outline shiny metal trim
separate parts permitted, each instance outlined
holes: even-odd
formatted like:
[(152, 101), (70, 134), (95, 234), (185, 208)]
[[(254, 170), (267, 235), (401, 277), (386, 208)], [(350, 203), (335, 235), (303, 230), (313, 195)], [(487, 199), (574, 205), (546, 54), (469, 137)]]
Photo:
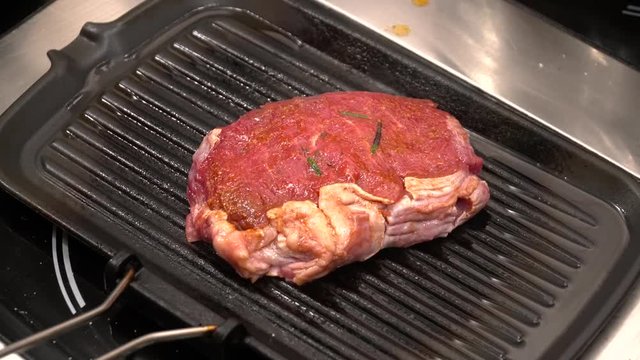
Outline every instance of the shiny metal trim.
[[(635, 120), (640, 115), (640, 74), (632, 69), (551, 25), (534, 14), (510, 2), (499, 0), (469, 0), (465, 1), (431, 0), (426, 7), (415, 7), (410, 0), (370, 0), (365, 2), (349, 0), (316, 0), (398, 43), (438, 66), (493, 95), (604, 157), (636, 176), (640, 176), (640, 129)], [(49, 63), (45, 55), (49, 49), (62, 48), (77, 36), (82, 25), (87, 21), (100, 22), (111, 20), (139, 4), (143, 0), (57, 0), (0, 40), (0, 81), (11, 86), (0, 87), (0, 113), (4, 111), (48, 69)], [(640, 360), (640, 286), (636, 286), (626, 302), (586, 354), (586, 358)], [(398, 37), (388, 30), (392, 24), (406, 23), (411, 30), (408, 36)]]

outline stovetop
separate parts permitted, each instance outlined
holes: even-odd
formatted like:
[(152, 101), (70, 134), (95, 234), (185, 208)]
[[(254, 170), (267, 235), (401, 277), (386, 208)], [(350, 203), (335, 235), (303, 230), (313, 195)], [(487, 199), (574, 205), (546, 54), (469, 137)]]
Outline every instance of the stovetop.
[[(108, 260), (93, 252), (77, 240), (4, 192), (0, 192), (0, 201), (3, 205), (0, 209), (0, 288), (0, 340), (5, 343), (10, 339), (16, 340), (66, 320), (72, 316), (99, 305), (105, 297), (103, 270)], [(162, 330), (153, 320), (143, 317), (123, 298), (108, 315), (99, 317), (87, 325), (31, 350), (24, 357), (42, 359), (87, 359), (99, 356), (132, 339), (147, 333)], [(136, 353), (130, 359), (171, 359), (178, 358), (199, 359), (207, 357), (190, 349), (188, 344), (177, 342), (151, 346)]]
[[(35, 331), (55, 324), (99, 304), (105, 297), (103, 270), (107, 260), (93, 252), (81, 242), (5, 193), (0, 191), (0, 238), (0, 311), (0, 341), (21, 338)], [(635, 67), (640, 68), (640, 48), (633, 43), (640, 28), (640, 4), (636, 1), (597, 2), (517, 0), (521, 4), (547, 16), (596, 48), (611, 56)], [(25, 357), (53, 359), (79, 359), (92, 358), (142, 334), (162, 329), (153, 320), (142, 316), (124, 301), (122, 306), (108, 316), (102, 317), (88, 325), (28, 352)], [(26, 61), (34, 71), (24, 73), (18, 85), (11, 94), (0, 94), (0, 112), (46, 70), (47, 61), (43, 53), (37, 53), (22, 50), (30, 60)], [(196, 359), (205, 357), (194, 351), (187, 342), (152, 346), (136, 353), (134, 359), (192, 358)], [(571, 135), (571, 128), (563, 128), (564, 124), (553, 123), (553, 114), (538, 113), (535, 106), (530, 106), (520, 97), (515, 103)], [(120, 0), (110, 2), (115, 14), (134, 6), (139, 0)], [(3, 56), (12, 48), (0, 42), (0, 61), (15, 73), (17, 65), (5, 63)], [(69, 42), (78, 32), (74, 29), (57, 39), (61, 46)], [(622, 75), (616, 66), (616, 77), (636, 79), (638, 73), (628, 69)], [(500, 87), (489, 89), (480, 84), (487, 91), (500, 97)], [(90, 16), (77, 20), (78, 24), (95, 19)], [(629, 160), (629, 172), (634, 172), (636, 163)], [(86, 12), (96, 17), (98, 6)], [(640, 89), (637, 82), (623, 88)], [(586, 115), (581, 126), (589, 125), (590, 118)], [(342, 1), (325, 1), (336, 6), (341, 6)], [(53, 46), (49, 43), (40, 45), (44, 51)], [(604, 149), (602, 155), (608, 158), (614, 157)], [(630, 317), (634, 308), (622, 314)], [(0, 74), (0, 80), (8, 80), (4, 74)], [(69, 8), (85, 9), (75, 4)], [(617, 146), (624, 148), (624, 138)], [(634, 359), (636, 355), (629, 353), (629, 358)], [(373, 7), (383, 1), (374, 1)], [(607, 331), (607, 337), (615, 332)], [(460, 71), (466, 76), (470, 72)], [(617, 131), (615, 126), (608, 130)], [(630, 151), (627, 156), (634, 158)], [(478, 80), (469, 75), (472, 81)]]

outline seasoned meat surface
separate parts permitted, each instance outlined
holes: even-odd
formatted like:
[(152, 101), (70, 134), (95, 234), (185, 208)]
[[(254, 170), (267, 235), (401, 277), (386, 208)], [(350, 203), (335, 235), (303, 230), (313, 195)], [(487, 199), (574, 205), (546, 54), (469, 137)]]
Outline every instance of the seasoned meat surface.
[(321, 276), (338, 266), (368, 258), (384, 247), (410, 245), (445, 235), (479, 211), (488, 201), (489, 194), (487, 184), (476, 176), (482, 168), (482, 159), (475, 155), (464, 130), (453, 116), (437, 108), (433, 101), (369, 92), (337, 92), (309, 97), (302, 97), (268, 104), (247, 113), (231, 125), (210, 131), (194, 155), (187, 193), (192, 212), (187, 217), (187, 239), (193, 241), (206, 239), (212, 241), (217, 253), (231, 263), (241, 275), (255, 280), (262, 275), (281, 276), (300, 284)]

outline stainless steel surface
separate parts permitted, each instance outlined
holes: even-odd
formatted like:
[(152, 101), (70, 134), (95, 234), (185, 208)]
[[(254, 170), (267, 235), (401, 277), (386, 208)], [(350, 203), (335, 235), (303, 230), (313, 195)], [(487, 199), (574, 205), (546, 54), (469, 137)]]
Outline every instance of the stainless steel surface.
[(46, 72), (50, 65), (46, 52), (51, 49), (59, 49), (65, 46), (78, 35), (83, 24), (89, 21), (96, 22), (104, 22), (115, 19), (143, 1), (141, 0), (57, 0), (52, 3), (13, 31), (0, 39), (0, 83), (4, 85), (0, 86), (0, 113), (4, 112), (15, 100)]
[(633, 360), (640, 360), (640, 284), (636, 284), (626, 299), (620, 310), (618, 310), (613, 318), (604, 330), (592, 344), (584, 355), (583, 359), (608, 360), (612, 359)]
[[(530, 115), (539, 121), (561, 132), (635, 175), (640, 177), (640, 128), (634, 120), (640, 113), (640, 77), (639, 73), (563, 32), (513, 3), (499, 0), (469, 0), (465, 1), (431, 0), (426, 7), (415, 7), (410, 0), (370, 0), (366, 2), (349, 0), (317, 0), (408, 48), (419, 55)], [(72, 40), (86, 21), (101, 22), (111, 20), (138, 4), (143, 0), (58, 0), (0, 41), (0, 81), (7, 85), (0, 88), (0, 112), (2, 112), (48, 69), (49, 63), (45, 56), (47, 50), (62, 47)], [(587, 358), (640, 360), (640, 286), (636, 286), (632, 294), (588, 351)], [(411, 30), (408, 36), (399, 37), (387, 30), (394, 24), (407, 24)]]
[(28, 337), (8, 345), (0, 350), (0, 359), (11, 354), (26, 350), (43, 342), (54, 338), (85, 324), (110, 309), (115, 302), (133, 280), (135, 276), (135, 271), (131, 268), (125, 275), (103, 303), (90, 311), (74, 317), (64, 322), (36, 333)]
[(201, 336), (214, 331), (217, 327), (210, 325), (208, 326), (204, 326), (157, 332), (148, 334), (137, 338), (123, 345), (96, 359), (97, 360), (108, 360), (124, 358), (124, 356), (142, 348), (157, 343), (192, 338)]
[[(431, 0), (427, 6), (419, 7), (412, 5), (412, 1), (372, 0), (366, 2), (347, 0), (319, 0), (325, 4), (395, 41), (425, 58), (519, 109), (601, 155), (640, 178), (640, 126), (636, 123), (640, 112), (640, 73), (552, 26), (532, 13), (508, 1), (490, 0), (475, 0), (459, 1)], [(411, 30), (408, 36), (398, 36), (388, 30), (393, 24), (407, 24)]]

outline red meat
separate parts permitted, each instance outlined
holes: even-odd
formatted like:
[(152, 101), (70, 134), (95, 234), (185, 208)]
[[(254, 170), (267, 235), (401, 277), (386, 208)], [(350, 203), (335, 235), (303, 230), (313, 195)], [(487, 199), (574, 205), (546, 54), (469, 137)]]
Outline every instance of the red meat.
[(189, 175), (188, 194), (191, 211), (187, 218), (187, 240), (211, 240), (217, 253), (231, 263), (241, 275), (255, 280), (263, 275), (281, 276), (300, 284), (321, 276), (339, 266), (368, 258), (384, 247), (410, 245), (445, 235), (484, 207), (489, 197), (487, 184), (476, 176), (482, 168), (482, 159), (475, 155), (465, 131), (454, 117), (438, 108), (432, 101), (371, 92), (338, 92), (271, 103), (247, 113), (230, 126), (210, 131), (195, 154)]

